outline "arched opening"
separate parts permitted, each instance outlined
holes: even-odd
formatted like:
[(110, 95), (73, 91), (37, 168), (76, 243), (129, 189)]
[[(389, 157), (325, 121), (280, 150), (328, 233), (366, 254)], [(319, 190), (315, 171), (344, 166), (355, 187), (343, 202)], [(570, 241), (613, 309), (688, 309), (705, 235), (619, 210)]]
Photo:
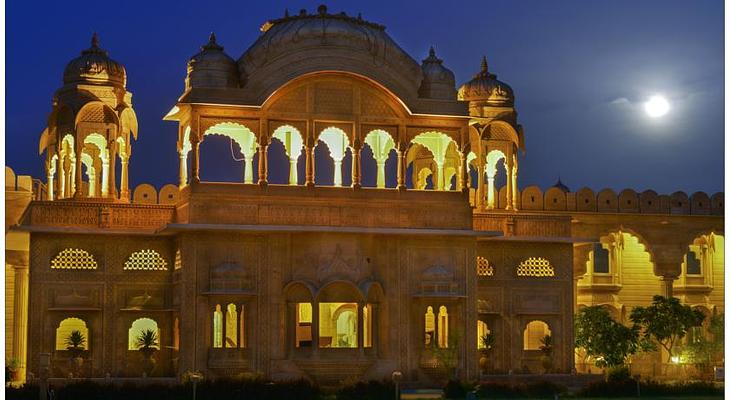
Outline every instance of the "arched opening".
[(546, 336), (552, 336), (552, 334), (548, 324), (540, 320), (536, 320), (528, 323), (523, 333), (523, 350), (540, 350), (541, 347)]
[[(506, 156), (502, 151), (496, 150), (492, 150), (486, 156), (485, 174), (487, 185), (487, 208), (492, 209), (497, 207), (497, 197), (498, 193), (496, 189), (506, 184), (507, 180), (507, 171), (505, 165)], [(505, 173), (501, 173), (502, 170)]]
[[(348, 169), (348, 164), (345, 159), (347, 155), (351, 156), (350, 142), (345, 132), (341, 129), (334, 127), (327, 127), (319, 134), (317, 144), (315, 150), (315, 171), (318, 180), (325, 183), (329, 182), (327, 171), (330, 164), (322, 162), (323, 156), (327, 155), (333, 160), (332, 185), (337, 186), (343, 186), (343, 175), (347, 176), (350, 174), (343, 174), (343, 166)], [(323, 152), (327, 149), (327, 153)]]
[(58, 327), (56, 330), (55, 350), (59, 351), (59, 350), (63, 351), (72, 346), (70, 342), (72, 333), (78, 332), (82, 335), (84, 340), (77, 346), (80, 348), (86, 350), (90, 348), (90, 340), (89, 333), (86, 322), (80, 318), (72, 317), (61, 320)]
[(269, 165), (273, 165), (275, 159), (271, 156), (275, 154), (280, 154), (278, 147), (282, 147), (289, 166), (288, 172), (288, 176), (284, 182), (281, 182), (281, 177), (275, 175), (279, 169), (275, 169), (270, 168), (270, 175), (269, 180), (273, 183), (287, 183), (290, 185), (295, 185), (299, 184), (300, 176), (303, 180), (303, 174), (299, 173), (298, 161), (303, 152), (304, 146), (304, 142), (301, 133), (294, 127), (290, 125), (282, 125), (275, 130), (272, 136), (272, 141), (269, 147)]
[(128, 331), (128, 350), (138, 350), (142, 347), (139, 342), (143, 332), (150, 331), (154, 332), (158, 343), (150, 346), (159, 350), (161, 340), (158, 325), (154, 319), (146, 318), (140, 318), (134, 321)]
[[(254, 163), (257, 152), (258, 145), (255, 134), (248, 128), (240, 124), (229, 122), (221, 122), (207, 129), (204, 133), (205, 140), (201, 144), (200, 168), (201, 180), (204, 173), (206, 180), (230, 182), (241, 182), (249, 184), (254, 183)], [(243, 167), (238, 179), (235, 178), (234, 172), (238, 163)], [(207, 157), (205, 155), (216, 155)]]
[(391, 160), (391, 153), (395, 153), (395, 144), (391, 135), (387, 132), (383, 130), (371, 130), (366, 136), (364, 141), (366, 146), (370, 149), (373, 158), (375, 162), (375, 187), (380, 188), (386, 188), (386, 169), (388, 161)]
[(436, 342), (436, 319), (435, 315), (433, 311), (433, 307), (428, 306), (426, 310), (425, 317), (425, 343), (424, 343), (426, 347), (434, 347)]
[(223, 315), (220, 304), (216, 304), (215, 309), (213, 313), (213, 348), (223, 348)]
[(449, 326), (448, 322), (449, 317), (447, 307), (442, 305), (439, 309), (438, 318), (438, 344), (440, 348), (449, 348)]
[[(411, 167), (412, 181), (412, 187), (418, 189), (428, 189), (427, 179), (429, 174), (423, 173), (424, 168), (428, 168), (431, 172), (433, 189), (438, 190), (455, 190), (457, 180), (451, 180), (453, 174), (457, 174), (460, 168), (460, 156), (455, 142), (447, 135), (441, 132), (430, 131), (421, 133), (411, 140), (412, 145), (407, 154), (407, 165)], [(452, 175), (446, 175), (450, 171)]]
[(486, 339), (491, 332), (486, 322), (478, 319), (477, 324), (477, 348), (481, 350), (482, 349), (486, 349), (487, 345), (487, 339)]

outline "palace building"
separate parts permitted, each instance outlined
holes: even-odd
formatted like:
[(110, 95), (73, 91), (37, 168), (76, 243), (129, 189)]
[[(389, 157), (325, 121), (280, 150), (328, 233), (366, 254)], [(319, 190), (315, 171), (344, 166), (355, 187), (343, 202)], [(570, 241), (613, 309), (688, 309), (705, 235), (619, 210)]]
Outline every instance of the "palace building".
[[(626, 323), (632, 307), (649, 304), (653, 294), (672, 295), (708, 314), (724, 312), (724, 194), (660, 195), (653, 191), (570, 189), (561, 183), (546, 189), (519, 185), (519, 158), (525, 156), (526, 131), (519, 123), (514, 91), (495, 75), (484, 58), (472, 79), (457, 87), (454, 75), (432, 49), (420, 63), (398, 46), (381, 25), (341, 13), (332, 15), (323, 5), (314, 14), (303, 11), (264, 23), (259, 38), (235, 60), (213, 36), (188, 62), (184, 91), (164, 119), (178, 126), (179, 181), (159, 188), (146, 184), (129, 185), (128, 173), (139, 128), (131, 94), (135, 79), (102, 48), (95, 34), (90, 47), (68, 63), (38, 146), (48, 172), (42, 183), (6, 170), (6, 357), (18, 359), (22, 377), (44, 373), (40, 360), (48, 356), (50, 377), (139, 377), (147, 371), (136, 338), (147, 329), (157, 333), (152, 376), (178, 377), (189, 371), (201, 371), (208, 378), (256, 373), (275, 380), (306, 378), (325, 385), (350, 378), (383, 379), (398, 369), (408, 381), (430, 382), (444, 377), (450, 367), (464, 380), (480, 376), (481, 337), (491, 332), (496, 340), (485, 366), (493, 373), (543, 373), (541, 341), (548, 334), (554, 343), (550, 371), (564, 374), (587, 369), (573, 347), (573, 315), (582, 305), (608, 305), (615, 318)], [(215, 140), (231, 146), (243, 167), (239, 183), (206, 181), (205, 160), (231, 155), (205, 151)], [(667, 354), (656, 353), (633, 358), (631, 367), (643, 374), (658, 374)], [(65, 339), (77, 329), (85, 336), (82, 365), (72, 363)]]

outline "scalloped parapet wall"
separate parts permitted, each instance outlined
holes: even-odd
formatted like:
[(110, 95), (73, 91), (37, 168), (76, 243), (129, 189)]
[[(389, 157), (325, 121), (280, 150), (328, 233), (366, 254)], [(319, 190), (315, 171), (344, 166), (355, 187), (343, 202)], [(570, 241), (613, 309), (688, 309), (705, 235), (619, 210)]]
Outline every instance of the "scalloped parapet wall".
[[(690, 195), (680, 191), (675, 192), (669, 195), (659, 194), (651, 189), (639, 193), (631, 189), (624, 189), (617, 193), (611, 189), (604, 189), (597, 192), (585, 187), (575, 192), (567, 192), (555, 187), (551, 187), (544, 191), (537, 186), (533, 185), (524, 188), (520, 191), (518, 209), (526, 211), (557, 211), (580, 212), (617, 213), (663, 214), (690, 215), (724, 215), (724, 192), (719, 192), (710, 196), (704, 192), (696, 192)], [(506, 187), (502, 187), (499, 191), (499, 197), (498, 206), (503, 209), (506, 205)]]

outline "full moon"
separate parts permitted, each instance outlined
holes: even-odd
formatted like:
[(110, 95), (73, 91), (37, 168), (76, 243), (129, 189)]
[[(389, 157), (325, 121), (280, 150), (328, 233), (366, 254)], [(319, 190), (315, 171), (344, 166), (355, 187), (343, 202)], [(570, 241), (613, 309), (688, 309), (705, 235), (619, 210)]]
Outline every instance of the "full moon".
[(646, 102), (644, 106), (646, 112), (649, 117), (656, 118), (664, 116), (669, 110), (670, 106), (667, 100), (664, 97), (656, 95), (658, 96), (653, 96)]

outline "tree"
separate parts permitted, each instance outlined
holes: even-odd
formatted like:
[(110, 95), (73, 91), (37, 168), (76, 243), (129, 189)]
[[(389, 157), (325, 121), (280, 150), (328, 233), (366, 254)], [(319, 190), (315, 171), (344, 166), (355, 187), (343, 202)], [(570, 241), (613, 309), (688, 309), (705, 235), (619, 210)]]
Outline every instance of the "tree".
[(576, 315), (574, 322), (575, 346), (584, 350), (587, 357), (594, 357), (596, 366), (603, 368), (615, 368), (624, 365), (627, 358), (638, 351), (639, 345), (639, 327), (628, 327), (612, 319), (608, 310), (602, 306), (592, 306), (581, 309)]
[(705, 318), (702, 312), (680, 303), (679, 299), (672, 297), (668, 298), (658, 295), (653, 297), (653, 303), (647, 307), (637, 307), (632, 310), (630, 316), (631, 321), (641, 330), (644, 341), (652, 346), (656, 342), (665, 349), (671, 359), (674, 355), (674, 348), (686, 334), (691, 327), (701, 326)]
[(84, 349), (83, 345), (84, 346), (86, 342), (86, 339), (82, 333), (78, 330), (74, 330), (65, 338), (64, 342), (72, 356), (73, 357), (79, 357)]
[(712, 377), (711, 368), (718, 360), (722, 360), (724, 349), (724, 314), (713, 314), (709, 321), (708, 330), (709, 335), (702, 333), (691, 335), (690, 339), (687, 344), (683, 346), (681, 354), (684, 362), (694, 365), (703, 377)]

